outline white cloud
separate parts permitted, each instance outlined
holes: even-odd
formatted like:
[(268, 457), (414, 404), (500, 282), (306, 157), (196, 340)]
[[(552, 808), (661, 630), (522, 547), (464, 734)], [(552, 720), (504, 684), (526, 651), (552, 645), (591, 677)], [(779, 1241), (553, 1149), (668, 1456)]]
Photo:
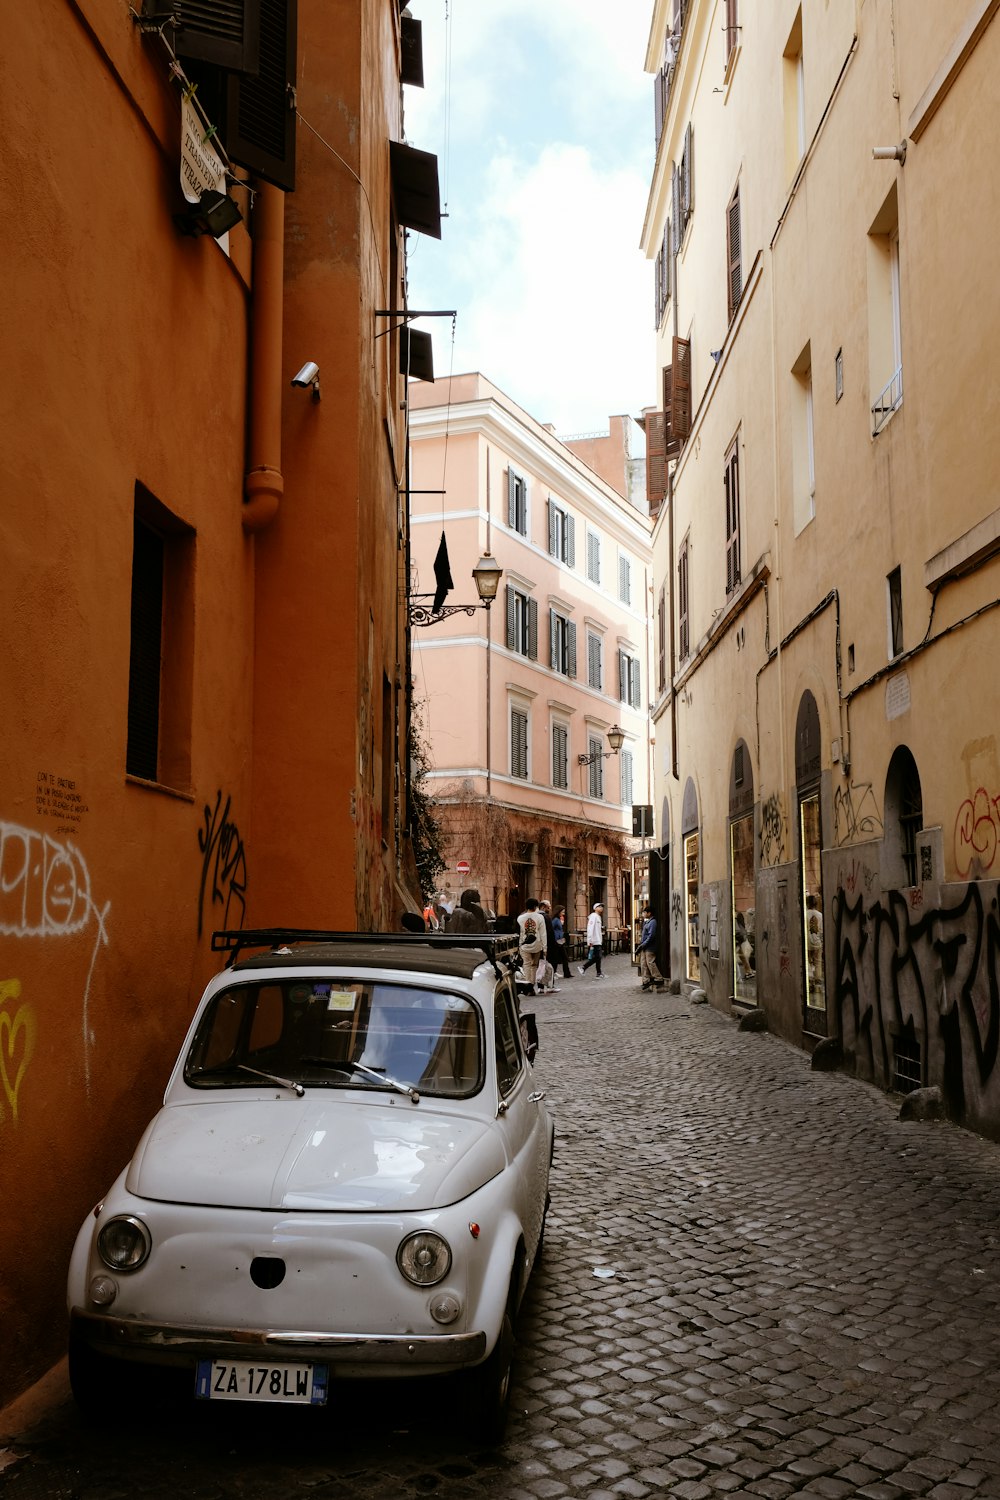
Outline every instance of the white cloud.
[[(416, 305), (458, 308), (454, 370), (479, 369), (541, 421), (550, 421), (563, 433), (604, 429), (609, 414), (637, 411), (653, 401), (652, 271), (638, 250), (652, 159), (651, 86), (642, 71), (649, 14), (648, 0), (626, 0), (611, 16), (603, 0), (497, 0), (487, 7), (470, 0), (452, 0), (450, 92), (432, 58), (445, 56), (440, 4), (413, 2), (423, 21), (427, 98), (418, 106), (407, 91), (407, 138), (438, 153), (443, 175), (449, 138), (448, 209), (442, 245), (412, 240), (411, 299)], [(435, 323), (435, 370), (447, 375), (452, 359), (445, 326)]]

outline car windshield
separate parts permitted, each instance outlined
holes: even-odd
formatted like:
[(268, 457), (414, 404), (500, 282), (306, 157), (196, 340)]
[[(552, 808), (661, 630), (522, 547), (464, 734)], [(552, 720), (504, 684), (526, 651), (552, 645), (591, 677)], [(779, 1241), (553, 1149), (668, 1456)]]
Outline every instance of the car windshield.
[(259, 1088), (262, 1074), (272, 1082), (316, 1088), (370, 1090), (403, 1088), (430, 1095), (461, 1097), (480, 1088), (482, 1051), (478, 1009), (467, 999), (430, 988), (379, 982), (297, 978), (235, 983), (214, 996), (201, 1021), (185, 1063), (184, 1081), (197, 1088)]

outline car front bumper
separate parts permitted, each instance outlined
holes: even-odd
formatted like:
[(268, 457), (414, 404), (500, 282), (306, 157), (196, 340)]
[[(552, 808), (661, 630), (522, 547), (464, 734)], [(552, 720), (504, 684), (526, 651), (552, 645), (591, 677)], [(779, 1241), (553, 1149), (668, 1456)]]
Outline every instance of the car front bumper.
[(273, 1359), (323, 1364), (356, 1375), (370, 1366), (372, 1375), (413, 1374), (461, 1368), (479, 1363), (488, 1351), (485, 1331), (437, 1335), (337, 1333), (304, 1330), (191, 1326), (151, 1323), (74, 1309), (71, 1314), (72, 1332), (100, 1354), (145, 1363), (187, 1365), (198, 1359), (259, 1359), (264, 1351)]

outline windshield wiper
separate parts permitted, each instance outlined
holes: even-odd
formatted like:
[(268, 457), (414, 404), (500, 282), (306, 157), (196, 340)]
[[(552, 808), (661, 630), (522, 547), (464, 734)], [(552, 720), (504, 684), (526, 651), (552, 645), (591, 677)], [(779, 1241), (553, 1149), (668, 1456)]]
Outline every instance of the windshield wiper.
[(304, 1096), (305, 1090), (300, 1082), (286, 1079), (268, 1072), (263, 1072), (243, 1064), (239, 1064), (236, 1070), (246, 1072), (279, 1086), (293, 1090), (300, 1097)]
[(420, 1096), (416, 1088), (393, 1078), (384, 1072), (376, 1070), (356, 1061), (345, 1061), (340, 1066), (359, 1072), (381, 1085), (385, 1085), (409, 1096), (414, 1103), (419, 1102)]

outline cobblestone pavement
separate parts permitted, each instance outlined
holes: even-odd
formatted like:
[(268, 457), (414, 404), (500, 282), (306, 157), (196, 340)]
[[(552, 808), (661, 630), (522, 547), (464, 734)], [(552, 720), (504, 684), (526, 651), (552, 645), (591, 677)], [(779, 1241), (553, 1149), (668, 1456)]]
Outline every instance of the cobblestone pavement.
[(337, 1395), (326, 1413), (235, 1407), (158, 1412), (138, 1427), (112, 1433), (86, 1431), (66, 1398), (9, 1445), (0, 1484), (5, 1500), (114, 1500), (137, 1495), (219, 1500), (276, 1500), (291, 1496), (531, 1500), (659, 1496), (688, 1500), (792, 1496), (1000, 1500), (1000, 1259), (1000, 1147), (946, 1124), (900, 1124), (895, 1101), (841, 1075), (811, 1072), (808, 1057), (767, 1034), (739, 1033), (734, 1021), (681, 996), (642, 994), (626, 958), (608, 960), (604, 979), (563, 979), (559, 994), (538, 999), (540, 1081), (556, 1111), (558, 1138), (546, 1250), (523, 1308), (509, 1438), (499, 1452), (470, 1451), (456, 1422), (455, 1385), (430, 1381), (417, 1389), (364, 1385)]

